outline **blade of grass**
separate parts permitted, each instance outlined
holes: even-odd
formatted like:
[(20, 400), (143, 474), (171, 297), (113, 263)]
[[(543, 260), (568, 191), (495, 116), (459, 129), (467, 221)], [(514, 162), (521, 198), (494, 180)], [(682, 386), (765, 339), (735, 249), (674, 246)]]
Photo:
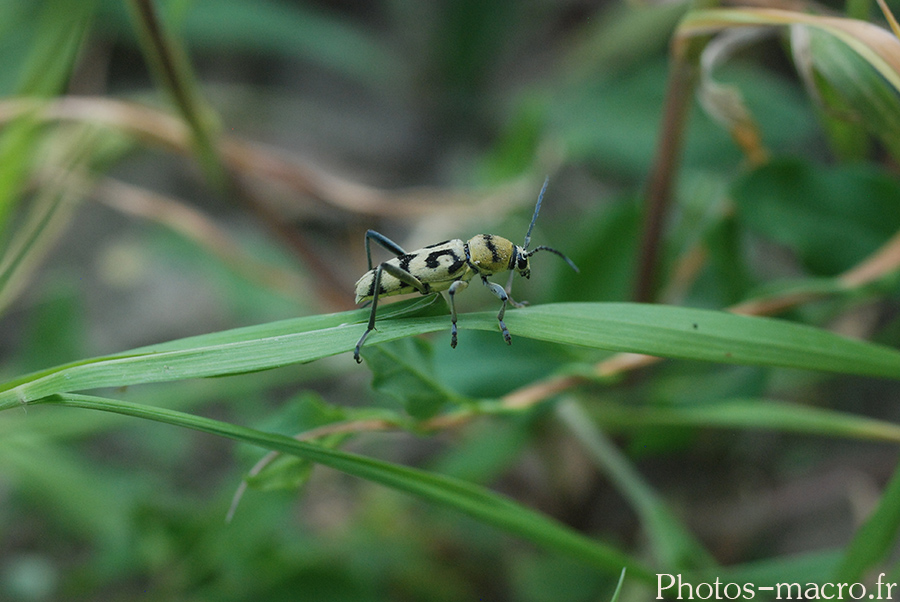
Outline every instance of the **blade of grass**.
[[(507, 313), (506, 322), (512, 334), (558, 343), (579, 345), (619, 352), (630, 352), (666, 357), (726, 363), (784, 367), (900, 379), (900, 351), (840, 336), (821, 329), (777, 319), (737, 315), (726, 312), (669, 306), (622, 303), (559, 303), (532, 307)], [(490, 313), (460, 317), (460, 327), (496, 330), (496, 319)]]
[[(900, 351), (843, 337), (827, 331), (781, 320), (737, 315), (724, 312), (666, 306), (619, 303), (564, 303), (530, 307), (507, 313), (506, 321), (514, 338), (518, 336), (612, 351), (623, 351), (668, 357), (728, 363), (785, 367), (900, 379)], [(310, 361), (353, 350), (362, 330), (359, 324), (367, 318), (367, 309), (296, 319), (186, 339), (106, 357), (90, 359), (28, 375), (0, 386), (0, 410), (55, 393), (193, 378), (239, 374)], [(449, 320), (444, 316), (382, 319), (368, 345), (446, 329)], [(495, 331), (498, 325), (493, 311), (463, 315), (459, 327)], [(434, 307), (435, 297), (402, 304), (400, 311)]]
[[(32, 38), (33, 42), (21, 72), (16, 92), (20, 95), (32, 97), (47, 97), (58, 94), (64, 89), (89, 27), (97, 4), (96, 0), (87, 0), (73, 3), (67, 0), (54, 0), (44, 3), (38, 16)], [(14, 208), (17, 204), (40, 138), (41, 125), (31, 115), (26, 114), (4, 127), (0, 142), (0, 240), (5, 233)]]
[(885, 559), (893, 548), (900, 528), (900, 467), (899, 465), (884, 491), (876, 509), (860, 527), (845, 550), (840, 564), (835, 572), (835, 581), (851, 583), (860, 581), (866, 571)]
[(780, 583), (821, 583), (832, 580), (833, 575), (840, 558), (840, 550), (831, 548), (790, 555), (775, 555), (767, 558), (738, 565), (716, 568), (714, 574), (698, 574), (693, 577), (696, 581), (720, 578), (723, 583), (731, 582), (756, 584), (758, 586), (768, 586)]
[(224, 182), (224, 171), (216, 144), (217, 132), (214, 126), (213, 112), (205, 102), (197, 84), (186, 52), (176, 38), (172, 36), (151, 0), (130, 0), (128, 4), (135, 21), (145, 56), (155, 77), (172, 98), (180, 113), (191, 129), (200, 163), (213, 182), (220, 184)]
[(605, 406), (598, 412), (597, 421), (611, 427), (648, 425), (734, 428), (743, 430), (753, 428), (800, 433), (829, 437), (838, 437), (900, 443), (900, 426), (890, 422), (825, 409), (763, 399), (734, 399), (700, 406), (677, 408), (638, 408)]
[(97, 147), (97, 133), (91, 129), (75, 128), (65, 136), (60, 136), (53, 152), (43, 159), (49, 165), (47, 171), (55, 172), (45, 176), (21, 223), (12, 236), (0, 259), (0, 313), (14, 299), (37, 264), (71, 218), (89, 183), (88, 166), (92, 153)]
[(610, 478), (640, 516), (641, 524), (646, 531), (661, 565), (670, 570), (692, 570), (714, 566), (714, 559), (670, 511), (664, 502), (606, 436), (596, 428), (581, 406), (570, 400), (557, 405), (557, 415), (587, 450), (590, 457)]
[(286, 436), (264, 432), (178, 411), (139, 405), (101, 397), (69, 394), (49, 396), (32, 402), (32, 404), (47, 404), (111, 412), (191, 429), (227, 438), (302, 458), (457, 510), (498, 528), (601, 569), (611, 571), (618, 571), (625, 566), (640, 580), (651, 584), (654, 578), (653, 571), (612, 547), (581, 534), (546, 516), (526, 508), (510, 499), (465, 481), (304, 442)]
[(624, 567), (620, 574), (618, 582), (615, 590), (611, 599), (611, 602), (617, 602), (624, 582), (626, 571)]
[(688, 12), (676, 30), (676, 41), (682, 43), (693, 37), (705, 37), (729, 28), (752, 26), (784, 26), (801, 25), (813, 27), (842, 41), (881, 74), (893, 88), (900, 89), (900, 42), (888, 31), (876, 25), (858, 20), (817, 15), (797, 11), (749, 8), (742, 7), (699, 10)]
[(790, 26), (797, 64), (803, 78), (811, 87), (810, 93), (826, 101), (832, 113), (837, 108), (852, 111), (852, 122), (862, 124), (868, 132), (878, 137), (896, 158), (900, 152), (900, 146), (896, 142), (900, 124), (898, 117), (898, 92), (900, 88), (900, 41), (888, 30), (866, 21), (809, 14), (805, 12), (763, 8), (727, 8), (690, 11), (676, 29), (674, 48), (678, 48), (694, 40), (706, 40), (710, 35), (750, 26)]
[[(242, 364), (241, 356), (247, 359), (240, 344), (267, 342), (278, 347), (284, 342), (282, 337), (311, 332), (328, 333), (334, 328), (362, 321), (366, 311), (312, 316), (275, 322), (184, 338), (111, 355), (77, 361), (26, 375), (0, 385), (0, 399), (5, 398), (5, 394), (21, 386), (43, 382), (47, 379), (62, 379), (68, 382), (85, 378), (84, 371), (100, 370), (95, 379), (88, 377), (80, 383), (86, 388), (179, 380), (174, 373), (169, 373), (169, 378), (141, 380), (141, 374), (127, 370), (127, 363), (116, 364), (123, 369), (118, 376), (102, 377), (103, 366), (127, 360), (147, 360), (151, 369), (155, 363), (154, 359), (183, 358), (183, 354), (205, 350), (211, 360), (222, 354)], [(236, 373), (244, 373), (322, 358), (332, 354), (326, 347), (318, 351), (305, 349), (309, 357), (290, 356), (294, 349), (282, 349), (286, 354), (280, 360), (276, 357), (258, 358), (242, 368), (238, 365)], [(442, 311), (441, 297), (433, 296), (394, 304), (385, 309), (387, 315), (401, 316)], [(197, 372), (194, 377), (227, 375), (231, 372), (216, 372), (224, 366), (210, 366), (199, 357), (197, 362), (188, 362)], [(123, 380), (138, 378), (127, 384)], [(164, 371), (167, 367), (164, 361), (161, 367)], [(292, 339), (286, 342), (296, 344)]]
[(37, 29), (33, 38), (34, 43), (22, 73), (18, 93), (29, 96), (52, 96), (63, 92), (81, 48), (82, 42), (87, 34), (97, 6), (97, 0), (86, 0), (74, 3), (69, 0), (51, 0), (44, 3), (37, 21)]

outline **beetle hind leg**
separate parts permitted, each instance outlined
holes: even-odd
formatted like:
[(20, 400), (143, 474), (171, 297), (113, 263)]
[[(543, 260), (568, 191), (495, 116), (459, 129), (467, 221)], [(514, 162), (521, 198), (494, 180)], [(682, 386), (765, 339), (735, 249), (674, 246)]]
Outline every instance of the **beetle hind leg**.
[(365, 247), (369, 271), (373, 269), (370, 246), (370, 240), (389, 251), (397, 256), (405, 255), (406, 253), (403, 248), (388, 238), (374, 230), (367, 230), (365, 237)]
[(357, 363), (361, 363), (360, 352), (363, 345), (367, 337), (375, 328), (375, 323), (378, 299), (381, 291), (382, 272), (386, 272), (399, 280), (403, 283), (413, 287), (422, 294), (428, 294), (430, 291), (429, 285), (423, 283), (417, 278), (408, 272), (400, 268), (386, 262), (379, 265), (376, 269), (372, 285), (372, 293), (371, 310), (367, 328), (359, 340), (354, 351), (354, 358)]
[(381, 278), (383, 270), (383, 264), (376, 269), (373, 281), (372, 292), (371, 310), (366, 330), (356, 344), (354, 352), (354, 358), (357, 363), (361, 363), (360, 351), (367, 337), (375, 328), (375, 321), (377, 306), (378, 296), (381, 286)]
[(357, 363), (361, 363), (360, 351), (365, 341), (369, 334), (375, 328), (368, 328), (361, 337), (357, 343), (354, 352), (354, 358)]

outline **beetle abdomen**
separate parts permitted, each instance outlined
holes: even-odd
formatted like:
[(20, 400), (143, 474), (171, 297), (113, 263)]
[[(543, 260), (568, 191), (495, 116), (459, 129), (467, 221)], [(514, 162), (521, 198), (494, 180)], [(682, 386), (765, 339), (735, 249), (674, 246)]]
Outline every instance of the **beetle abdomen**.
[[(426, 247), (391, 259), (385, 263), (390, 264), (409, 274), (413, 275), (426, 287), (426, 293), (446, 290), (455, 280), (471, 278), (470, 270), (466, 262), (465, 245), (462, 240), (455, 239)], [(379, 297), (407, 294), (418, 292), (417, 288), (400, 280), (383, 269), (378, 293)], [(360, 303), (369, 299), (374, 295), (375, 268), (364, 274), (356, 284), (356, 302)]]

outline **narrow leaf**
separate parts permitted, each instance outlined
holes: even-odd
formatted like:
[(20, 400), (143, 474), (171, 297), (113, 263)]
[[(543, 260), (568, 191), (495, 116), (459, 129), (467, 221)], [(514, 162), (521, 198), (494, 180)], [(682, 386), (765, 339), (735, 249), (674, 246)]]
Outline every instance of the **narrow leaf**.
[[(620, 303), (563, 303), (530, 307), (508, 312), (505, 320), (514, 338), (523, 337), (602, 350), (632, 352), (667, 357), (737, 364), (784, 367), (900, 379), (900, 351), (844, 337), (819, 329), (782, 320), (736, 315), (725, 312), (656, 305)], [(244, 373), (310, 361), (353, 350), (368, 316), (366, 310), (296, 319), (184, 339), (111, 356), (80, 361), (19, 378), (0, 386), (0, 410), (52, 394), (91, 389)], [(367, 346), (447, 328), (447, 316), (382, 319), (377, 330), (368, 339)], [(493, 311), (460, 316), (459, 327), (495, 331), (498, 325)], [(426, 298), (404, 304), (398, 311), (429, 310), (435, 300)]]
[(835, 574), (835, 580), (850, 583), (860, 581), (866, 571), (885, 559), (893, 547), (900, 529), (900, 467), (899, 465), (883, 493), (878, 505), (873, 513), (857, 531), (853, 539), (845, 549), (845, 553)]
[(669, 510), (664, 502), (605, 435), (595, 427), (582, 408), (574, 402), (567, 402), (558, 406), (557, 414), (588, 452), (592, 460), (597, 463), (621, 492), (631, 503), (639, 515), (661, 565), (674, 570), (689, 570), (714, 566), (713, 558)]
[(831, 410), (763, 399), (733, 399), (711, 404), (679, 408), (665, 407), (603, 407), (597, 416), (600, 422), (609, 426), (628, 425), (685, 426), (745, 429), (765, 429), (814, 435), (900, 443), (900, 425), (889, 422)]
[(503, 530), (607, 571), (619, 571), (626, 566), (636, 578), (649, 583), (655, 578), (652, 571), (611, 546), (587, 537), (546, 516), (524, 507), (510, 499), (473, 484), (453, 478), (299, 441), (287, 436), (269, 433), (171, 410), (140, 405), (101, 397), (78, 395), (58, 395), (35, 400), (33, 404), (51, 404), (112, 412), (201, 431), (303, 458), (370, 481), (420, 497), (430, 502), (450, 507)]

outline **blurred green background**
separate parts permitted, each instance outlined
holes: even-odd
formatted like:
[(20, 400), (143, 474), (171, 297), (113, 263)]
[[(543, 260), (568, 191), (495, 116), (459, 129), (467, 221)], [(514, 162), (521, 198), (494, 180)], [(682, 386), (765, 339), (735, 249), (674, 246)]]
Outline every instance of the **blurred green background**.
[[(580, 265), (580, 275), (546, 253), (532, 259), (532, 279), (515, 281), (513, 296), (531, 302), (632, 300), (635, 290), (650, 174), (658, 171), (671, 61), (670, 44), (688, 5), (577, 1), (216, 1), (0, 0), (0, 241), (0, 375), (5, 381), (59, 364), (198, 334), (353, 308), (353, 284), (366, 268), (363, 233), (373, 227), (408, 249), (485, 232), (521, 241), (545, 174), (552, 176), (533, 241), (558, 248)], [(0, 600), (73, 600), (609, 600), (618, 577), (514, 538), (462, 515), (329, 470), (292, 467), (251, 484), (230, 523), (224, 521), (235, 490), (263, 451), (205, 435), (122, 417), (63, 408), (24, 408), (0, 414)], [(808, 302), (789, 305), (783, 317), (896, 347), (900, 336), (896, 260), (859, 285), (836, 281), (888, 243), (900, 226), (896, 158), (890, 140), (898, 93), (881, 79), (853, 97), (832, 72), (817, 64), (820, 98), (805, 86), (782, 32), (776, 32), (742, 48), (716, 71), (716, 78), (739, 89), (767, 155), (758, 163), (690, 96), (669, 210), (658, 241), (654, 300), (715, 310), (750, 299), (812, 294)], [(672, 361), (566, 390), (622, 453), (608, 452), (653, 489), (664, 507), (699, 543), (691, 563), (739, 579), (793, 576), (802, 583), (831, 575), (895, 469), (897, 436), (839, 435), (810, 421), (801, 430), (681, 414), (729, 400), (766, 399), (893, 422), (900, 418), (895, 382), (792, 370)], [(364, 432), (331, 444), (485, 485), (641, 559), (652, 556), (641, 515), (609, 465), (600, 468), (550, 402), (436, 432)], [(401, 414), (417, 386), (407, 382), (399, 395), (346, 355), (249, 375), (128, 388), (109, 395), (290, 435), (372, 408)], [(400, 351), (459, 397), (492, 400), (560, 371), (586, 371), (609, 355), (515, 338), (508, 349), (497, 334), (462, 329), (459, 349), (450, 350), (446, 331)], [(495, 297), (475, 285), (459, 298), (461, 311), (497, 308)], [(167, 56), (156, 55), (146, 7), (155, 7)], [(876, 20), (874, 6), (856, 2), (849, 13)], [(637, 585), (620, 599), (649, 600), (649, 589)], [(770, 406), (747, 403), (758, 419)]]

